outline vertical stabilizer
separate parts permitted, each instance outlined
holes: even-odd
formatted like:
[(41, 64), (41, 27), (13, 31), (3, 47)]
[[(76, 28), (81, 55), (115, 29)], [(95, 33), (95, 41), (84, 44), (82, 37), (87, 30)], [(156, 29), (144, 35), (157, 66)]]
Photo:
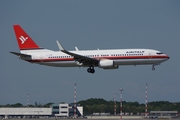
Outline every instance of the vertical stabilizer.
[(31, 38), (21, 27), (20, 25), (13, 25), (14, 29), (14, 30), (18, 44), (20, 50), (25, 50), (36, 49), (40, 48)]

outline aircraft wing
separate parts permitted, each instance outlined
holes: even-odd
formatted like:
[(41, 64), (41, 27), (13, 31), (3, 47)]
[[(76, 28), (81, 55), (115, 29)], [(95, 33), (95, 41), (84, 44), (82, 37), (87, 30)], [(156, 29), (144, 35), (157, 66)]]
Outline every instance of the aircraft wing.
[(86, 66), (91, 66), (91, 65), (95, 66), (99, 66), (98, 65), (99, 60), (92, 58), (84, 56), (74, 53), (68, 51), (63, 48), (61, 44), (57, 41), (56, 41), (59, 48), (61, 52), (63, 52), (74, 57), (74, 60), (79, 62), (80, 63), (81, 63)]
[(88, 66), (92, 65), (97, 66), (99, 61), (99, 60), (93, 58), (87, 57), (77, 54), (64, 50), (65, 51), (61, 51), (63, 52), (74, 57), (74, 60), (80, 62), (78, 63), (83, 63), (83, 65), (88, 65)]

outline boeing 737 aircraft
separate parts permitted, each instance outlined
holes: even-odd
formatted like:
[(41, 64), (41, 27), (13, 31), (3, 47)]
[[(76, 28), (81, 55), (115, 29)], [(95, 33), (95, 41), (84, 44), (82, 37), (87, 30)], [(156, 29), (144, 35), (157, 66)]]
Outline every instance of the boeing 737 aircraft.
[(78, 50), (77, 46), (75, 51), (68, 51), (57, 41), (56, 41), (58, 46), (60, 50), (58, 51), (54, 51), (42, 48), (37, 45), (31, 38), (20, 26), (21, 25), (13, 25), (17, 41), (20, 51), (20, 53), (16, 52), (9, 52), (16, 55), (21, 59), (27, 61), (31, 63), (36, 63), (42, 65), (52, 66), (57, 67), (88, 67), (87, 72), (90, 73), (95, 73), (95, 71), (94, 67), (97, 67), (105, 69), (118, 69), (119, 66), (124, 65), (152, 65), (152, 70), (155, 70), (155, 65), (158, 65), (163, 62), (169, 59), (169, 56), (159, 51), (151, 49), (119, 49), (99, 50), (100, 49), (94, 50)]

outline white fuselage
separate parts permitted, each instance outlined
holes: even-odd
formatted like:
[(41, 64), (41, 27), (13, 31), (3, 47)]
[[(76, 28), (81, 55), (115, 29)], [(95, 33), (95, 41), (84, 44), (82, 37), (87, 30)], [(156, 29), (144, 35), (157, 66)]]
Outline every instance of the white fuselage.
[[(103, 60), (113, 60), (114, 63), (113, 64), (117, 66), (122, 65), (144, 65), (148, 64), (153, 65), (157, 65), (169, 59), (169, 57), (165, 54), (161, 53), (160, 51), (149, 49), (114, 49), (110, 50), (87, 50), (75, 51), (71, 51), (69, 52), (77, 54), (102, 61)], [(67, 54), (60, 51), (53, 51), (45, 49), (40, 49), (42, 50), (21, 50), (21, 53), (30, 55), (33, 57), (29, 58), (20, 58), (27, 61), (28, 61), (32, 63), (35, 63), (43, 65), (59, 67), (76, 67), (85, 66), (79, 63), (80, 62), (75, 61), (73, 57)], [(86, 66), (84, 67), (88, 67), (90, 66)], [(99, 67), (101, 66), (96, 66)]]
[(13, 25), (14, 30), (16, 37), (17, 42), (20, 50), (20, 53), (16, 52), (9, 52), (11, 53), (18, 56), (20, 59), (33, 63), (50, 66), (59, 67), (88, 67), (87, 72), (90, 73), (95, 73), (95, 71), (94, 67), (97, 67), (105, 69), (116, 69), (121, 65), (148, 65), (148, 64), (152, 65), (152, 70), (156, 70), (154, 66), (159, 64), (169, 59), (169, 56), (160, 52), (160, 51), (149, 49), (122, 49), (100, 50), (78, 50), (77, 46), (75, 51), (67, 51), (57, 40), (56, 42), (58, 46), (60, 51), (54, 51), (46, 49), (39, 47), (31, 37), (22, 29), (20, 25)]

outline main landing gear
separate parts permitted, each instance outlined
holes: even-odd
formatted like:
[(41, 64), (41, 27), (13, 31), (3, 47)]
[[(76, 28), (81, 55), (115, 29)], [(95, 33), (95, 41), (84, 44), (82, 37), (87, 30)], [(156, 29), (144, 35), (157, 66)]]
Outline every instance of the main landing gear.
[(95, 73), (95, 71), (94, 66), (90, 66), (87, 70), (88, 73), (93, 73), (91, 74)]

